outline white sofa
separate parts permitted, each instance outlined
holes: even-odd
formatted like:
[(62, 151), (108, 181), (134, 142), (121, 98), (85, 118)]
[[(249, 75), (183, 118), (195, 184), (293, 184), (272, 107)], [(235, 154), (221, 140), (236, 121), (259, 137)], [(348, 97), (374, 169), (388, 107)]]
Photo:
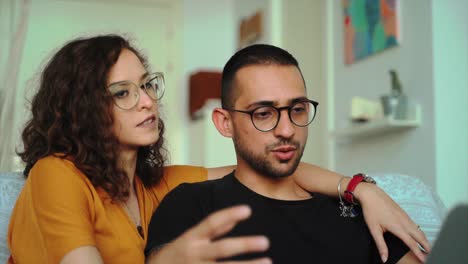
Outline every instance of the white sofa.
[(429, 241), (433, 244), (441, 227), (442, 223), (446, 216), (447, 211), (439, 196), (429, 187), (416, 177), (412, 177), (407, 175), (391, 173), (377, 173), (372, 175), (380, 188), (381, 188), (401, 206), (414, 222), (419, 225), (426, 235)]
[[(427, 236), (430, 242), (434, 242), (445, 216), (446, 212), (445, 208), (440, 199), (435, 193), (419, 179), (405, 175), (399, 174), (372, 174), (379, 186), (397, 202), (421, 228)], [(24, 178), (21, 173), (0, 173), (0, 263), (5, 263), (9, 255), (8, 247), (6, 243), (6, 236), (10, 214), (15, 203), (17, 197), (24, 183)]]
[(21, 190), (24, 183), (24, 178), (21, 173), (0, 173), (0, 263), (5, 263), (8, 258), (9, 253), (6, 241), (6, 237), (10, 215), (15, 203), (16, 199), (18, 195)]

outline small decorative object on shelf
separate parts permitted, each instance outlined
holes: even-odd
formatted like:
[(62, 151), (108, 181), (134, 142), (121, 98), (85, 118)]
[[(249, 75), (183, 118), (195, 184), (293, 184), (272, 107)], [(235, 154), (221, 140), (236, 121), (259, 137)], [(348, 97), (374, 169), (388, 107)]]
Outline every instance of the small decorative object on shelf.
[(353, 97), (352, 101), (351, 116), (353, 122), (344, 127), (340, 127), (330, 133), (337, 138), (366, 138), (372, 136), (406, 130), (420, 126), (422, 122), (421, 105), (407, 98), (403, 91), (401, 83), (395, 70), (390, 70), (391, 82), (391, 94), (381, 96), (381, 105), (361, 98)]
[(381, 101), (384, 114), (387, 117), (391, 117), (397, 120), (403, 120), (407, 119), (408, 105), (408, 101), (407, 97), (403, 92), (401, 83), (395, 70), (391, 70), (389, 71), (391, 78), (391, 95), (385, 95), (381, 96)]
[(383, 118), (382, 113), (382, 109), (381, 105), (379, 101), (370, 100), (362, 97), (354, 96), (351, 100), (351, 119), (353, 123), (363, 123), (371, 121), (378, 120)]

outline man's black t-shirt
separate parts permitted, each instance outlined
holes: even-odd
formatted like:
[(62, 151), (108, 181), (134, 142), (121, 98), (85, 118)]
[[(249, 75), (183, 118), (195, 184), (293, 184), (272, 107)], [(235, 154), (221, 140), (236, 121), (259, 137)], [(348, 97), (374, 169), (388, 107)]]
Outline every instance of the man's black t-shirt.
[[(250, 218), (240, 223), (224, 237), (248, 235), (266, 235), (270, 241), (269, 251), (258, 254), (248, 254), (234, 257), (233, 260), (241, 260), (267, 256), (271, 258), (275, 264), (312, 263), (381, 263), (381, 259), (375, 244), (361, 214), (354, 218), (345, 218), (340, 216), (340, 211), (336, 200), (319, 194), (313, 194), (313, 198), (296, 201), (276, 200), (259, 195), (240, 183), (232, 173), (221, 179), (191, 184), (182, 184), (169, 193), (163, 200), (153, 216), (150, 223), (148, 237), (148, 242), (145, 254), (171, 241), (196, 224), (212, 212), (234, 205), (247, 204), (252, 208), (252, 214)], [(385, 233), (385, 239), (390, 253), (388, 263), (395, 263), (409, 251), (405, 244), (390, 233)]]

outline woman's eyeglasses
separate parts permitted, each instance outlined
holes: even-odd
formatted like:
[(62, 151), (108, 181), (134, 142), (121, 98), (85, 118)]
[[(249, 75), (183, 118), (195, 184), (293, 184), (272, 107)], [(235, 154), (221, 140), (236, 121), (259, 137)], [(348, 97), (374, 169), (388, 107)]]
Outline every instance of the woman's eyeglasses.
[(114, 102), (116, 106), (124, 110), (128, 110), (134, 107), (138, 104), (140, 98), (140, 94), (139, 89), (143, 89), (150, 98), (154, 100), (159, 100), (163, 97), (165, 89), (164, 79), (164, 75), (160, 72), (156, 72), (147, 75), (142, 83), (138, 85), (130, 81), (123, 81), (112, 84), (108, 88), (112, 96)]

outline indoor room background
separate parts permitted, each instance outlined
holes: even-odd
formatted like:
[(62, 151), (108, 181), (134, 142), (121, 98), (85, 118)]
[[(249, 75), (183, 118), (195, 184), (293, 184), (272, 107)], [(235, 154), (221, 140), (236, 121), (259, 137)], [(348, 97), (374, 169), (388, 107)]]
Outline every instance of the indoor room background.
[[(57, 48), (72, 38), (102, 33), (126, 34), (147, 55), (153, 71), (164, 71), (166, 78), (166, 93), (162, 102), (162, 114), (167, 126), (166, 134), (171, 163), (210, 166), (235, 164), (235, 156), (231, 141), (219, 135), (211, 123), (210, 110), (217, 105), (212, 100), (200, 109), (195, 120), (189, 116), (189, 79), (192, 74), (202, 71), (220, 72), (224, 64), (239, 46), (239, 30), (241, 21), (258, 12), (262, 14), (261, 34), (254, 41), (277, 45), (288, 50), (298, 59), (305, 78), (309, 97), (320, 103), (316, 119), (309, 127), (309, 141), (302, 160), (348, 175), (358, 172), (381, 173), (401, 173), (419, 178), (438, 193), (448, 208), (460, 202), (468, 202), (468, 15), (468, 1), (460, 0), (402, 0), (398, 1), (400, 39), (397, 46), (348, 65), (344, 63), (343, 38), (343, 14), (342, 1), (334, 0), (149, 0), (0, 0), (0, 78), (0, 162), (0, 171), (22, 170), (22, 165), (14, 154), (15, 147), (21, 149), (20, 132), (28, 115), (27, 104), (38, 84), (38, 71)], [(421, 107), (421, 123), (416, 127), (397, 132), (354, 138), (339, 136), (335, 132), (350, 127), (350, 100), (355, 96), (376, 100), (390, 90), (389, 69), (397, 69), (405, 93)]]

